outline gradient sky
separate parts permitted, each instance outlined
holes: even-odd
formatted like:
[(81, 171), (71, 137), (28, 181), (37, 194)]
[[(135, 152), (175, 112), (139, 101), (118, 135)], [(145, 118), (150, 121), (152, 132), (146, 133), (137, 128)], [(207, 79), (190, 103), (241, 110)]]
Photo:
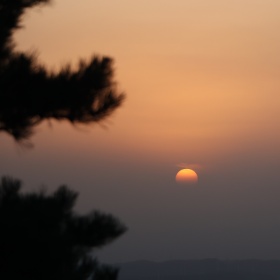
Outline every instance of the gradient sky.
[[(114, 243), (97, 253), (103, 261), (116, 262), (142, 259), (153, 260), (207, 258), (238, 259), (254, 258), (269, 259), (280, 258), (280, 202), (280, 146), (280, 79), (280, 19), (279, 14), (280, 2), (276, 0), (217, 0), (129, 1), (55, 0), (52, 4), (41, 9), (35, 8), (24, 15), (23, 28), (14, 35), (18, 51), (37, 51), (40, 62), (54, 70), (70, 61), (74, 67), (80, 58), (89, 58), (94, 54), (107, 55), (114, 58), (117, 86), (127, 94), (126, 102), (113, 116), (99, 125), (71, 127), (68, 123), (45, 122), (37, 128), (37, 132), (31, 140), (34, 145), (34, 149), (23, 149), (4, 133), (0, 134), (0, 175), (10, 175), (22, 179), (26, 190), (33, 190), (45, 184), (50, 191), (63, 183), (80, 192), (77, 210), (83, 213), (95, 208), (113, 214), (121, 219), (130, 230)], [(175, 175), (184, 164), (198, 172), (199, 182), (196, 187), (184, 187), (175, 183)]]

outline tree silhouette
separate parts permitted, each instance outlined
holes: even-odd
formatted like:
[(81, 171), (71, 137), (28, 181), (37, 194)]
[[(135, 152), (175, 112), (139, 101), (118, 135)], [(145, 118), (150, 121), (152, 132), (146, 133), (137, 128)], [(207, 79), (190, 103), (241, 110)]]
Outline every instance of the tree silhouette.
[(77, 70), (71, 70), (71, 66), (66, 66), (56, 73), (49, 72), (46, 68), (38, 63), (34, 54), (15, 52), (12, 37), (13, 32), (17, 29), (21, 27), (22, 16), (27, 9), (36, 5), (48, 4), (51, 0), (0, 0), (0, 131), (4, 131), (10, 134), (18, 141), (28, 139), (34, 131), (34, 127), (42, 121), (46, 119), (67, 120), (73, 123), (81, 123), (85, 124), (95, 122), (102, 120), (111, 114), (115, 109), (121, 105), (124, 98), (124, 94), (118, 92), (113, 77), (112, 59), (108, 57), (101, 57), (95, 56), (89, 62), (81, 61)]
[(72, 211), (78, 194), (64, 186), (59, 187), (55, 192), (48, 196), (45, 192), (31, 193), (20, 193), (21, 181), (7, 177), (3, 177), (0, 184), (0, 279), (45, 280), (60, 280), (64, 279), (71, 280), (102, 280), (117, 279), (118, 269), (109, 266), (101, 265), (91, 256), (92, 249), (101, 247), (111, 242), (125, 231), (125, 227), (113, 216), (95, 211), (87, 215), (79, 215)]
[[(112, 267), (99, 264), (97, 260), (92, 258), (92, 250), (103, 246), (111, 242), (125, 231), (125, 227), (113, 216), (96, 211), (86, 215), (79, 215), (72, 211), (78, 194), (70, 190), (65, 186), (61, 186), (52, 194), (48, 196), (45, 192), (24, 194), (20, 192), (21, 182), (11, 178), (3, 177), (0, 183), (0, 279), (45, 280), (117, 280), (118, 270)], [(78, 69), (73, 71), (70, 66), (63, 67), (56, 73), (48, 71), (44, 66), (39, 64), (34, 54), (28, 53), (16, 52), (12, 35), (21, 26), (22, 16), (27, 9), (37, 5), (49, 4), (51, 0), (0, 0), (0, 130), (10, 134), (18, 142), (29, 139), (34, 132), (34, 127), (46, 119), (67, 120), (74, 124), (79, 123), (86, 124), (100, 121), (111, 115), (113, 111), (121, 105), (124, 99), (124, 94), (118, 92), (113, 77), (112, 58), (95, 56), (88, 61), (80, 61)]]

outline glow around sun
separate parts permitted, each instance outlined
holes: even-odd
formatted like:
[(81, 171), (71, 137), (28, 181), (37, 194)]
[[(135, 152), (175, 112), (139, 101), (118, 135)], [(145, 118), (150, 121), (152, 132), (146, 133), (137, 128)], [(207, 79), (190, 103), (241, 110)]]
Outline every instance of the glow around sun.
[(195, 184), (198, 182), (198, 176), (196, 172), (191, 169), (182, 169), (177, 173), (175, 178), (177, 183), (180, 184), (194, 185)]

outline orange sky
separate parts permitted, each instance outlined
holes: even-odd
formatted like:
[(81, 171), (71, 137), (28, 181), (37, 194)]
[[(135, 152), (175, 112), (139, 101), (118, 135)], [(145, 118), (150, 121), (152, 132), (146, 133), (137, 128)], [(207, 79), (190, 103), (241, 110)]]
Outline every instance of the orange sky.
[[(244, 194), (242, 185), (258, 184), (259, 200), (263, 197), (261, 193), (261, 184), (272, 185), (267, 200), (272, 205), (278, 205), (274, 200), (278, 193), (275, 186), (280, 182), (278, 168), (280, 161), (280, 120), (279, 116), (280, 100), (280, 58), (279, 54), (280, 44), (280, 1), (274, 0), (214, 0), (136, 1), (120, 0), (116, 1), (86, 0), (55, 0), (52, 5), (39, 9), (30, 10), (23, 19), (24, 28), (14, 34), (18, 50), (36, 50), (41, 62), (54, 69), (68, 62), (75, 65), (79, 58), (88, 58), (93, 54), (109, 55), (115, 59), (116, 79), (120, 89), (126, 91), (127, 97), (124, 105), (105, 123), (107, 130), (98, 125), (73, 129), (70, 125), (53, 123), (53, 129), (48, 129), (46, 123), (39, 127), (35, 136), (31, 139), (35, 146), (33, 150), (26, 152), (18, 151), (6, 135), (1, 138), (5, 152), (2, 156), (2, 172), (9, 172), (27, 179), (30, 173), (28, 166), (35, 167), (33, 183), (64, 183), (78, 184), (87, 185), (89, 173), (104, 187), (96, 187), (101, 201), (95, 201), (98, 208), (107, 199), (106, 194), (108, 178), (100, 173), (121, 174), (118, 182), (122, 184), (126, 179), (131, 183), (146, 177), (150, 180), (142, 192), (134, 186), (137, 194), (144, 199), (146, 190), (155, 199), (158, 189), (154, 187), (148, 188), (154, 182), (173, 182), (179, 163), (196, 164), (202, 166), (197, 175), (204, 178), (199, 181), (201, 186), (210, 179), (215, 188), (203, 195), (203, 199), (188, 197), (188, 205), (184, 213), (196, 210), (202, 221), (208, 221), (207, 213), (222, 215), (223, 211), (210, 203), (219, 194), (223, 201), (230, 197), (238, 204), (239, 197), (250, 198), (249, 192)], [(104, 207), (130, 221), (120, 201)], [(126, 187), (117, 187), (113, 192), (131, 195), (137, 202), (139, 198)], [(228, 193), (216, 194), (224, 188), (226, 181), (234, 188)], [(234, 215), (234, 205), (230, 206), (221, 202), (220, 206)], [(178, 194), (170, 194), (167, 187), (162, 197), (178, 196), (178, 200), (184, 199)], [(84, 186), (83, 200), (87, 201), (91, 190)], [(240, 202), (240, 209), (245, 209), (245, 202)], [(259, 207), (251, 201), (254, 209)], [(265, 243), (262, 248), (271, 248)], [(135, 208), (134, 215), (140, 215)], [(194, 210), (195, 205), (202, 208)], [(177, 208), (176, 213), (184, 210)], [(47, 175), (41, 170), (48, 170)]]
[(112, 56), (115, 60), (116, 76), (120, 88), (127, 93), (127, 101), (112, 119), (113, 124), (108, 134), (123, 145), (148, 153), (163, 153), (167, 156), (174, 155), (201, 159), (209, 157), (213, 160), (225, 153), (239, 152), (239, 145), (246, 145), (246, 139), (266, 135), (263, 146), (279, 143), (279, 133), (271, 129), (279, 124), (277, 114), (280, 103), (280, 84), (278, 76), (280, 61), (279, 55), (280, 41), (279, 29), (280, 21), (278, 13), (280, 6), (279, 1), (210, 1), (203, 0), (197, 1), (142, 1), (138, 3), (127, 1), (83, 1), (83, 2), (60, 0), (43, 9), (35, 9), (29, 12), (24, 19), (25, 28), (15, 36), (19, 49), (24, 50), (36, 49), (42, 62), (53, 68), (70, 61), (75, 64), (80, 57), (86, 58), (96, 53)]

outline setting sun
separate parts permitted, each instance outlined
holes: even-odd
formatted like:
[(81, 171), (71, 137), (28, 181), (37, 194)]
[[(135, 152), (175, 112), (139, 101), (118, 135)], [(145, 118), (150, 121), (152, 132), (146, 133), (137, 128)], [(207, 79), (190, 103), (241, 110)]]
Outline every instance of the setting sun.
[(177, 173), (175, 178), (177, 183), (182, 184), (196, 184), (198, 180), (198, 177), (196, 172), (191, 169), (182, 169)]

